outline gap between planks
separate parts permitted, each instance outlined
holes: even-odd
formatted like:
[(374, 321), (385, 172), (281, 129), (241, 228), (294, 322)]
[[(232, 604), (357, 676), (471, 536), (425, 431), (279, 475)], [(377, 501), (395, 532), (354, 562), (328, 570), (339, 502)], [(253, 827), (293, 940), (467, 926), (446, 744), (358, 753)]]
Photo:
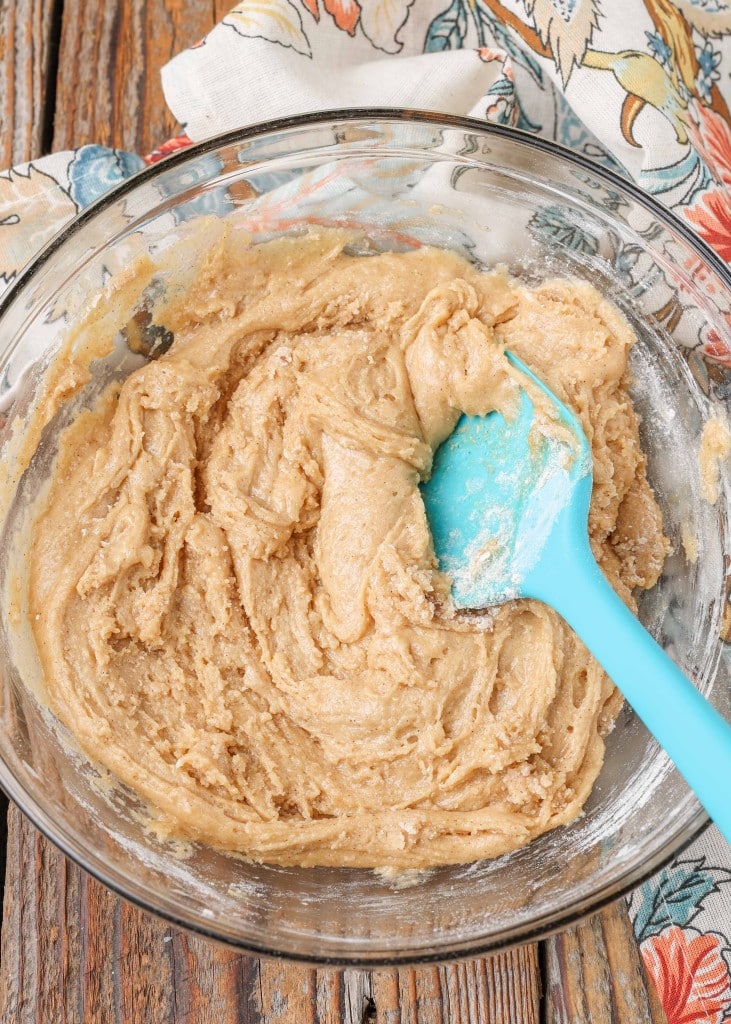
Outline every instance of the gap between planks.
[(287, 1024), (461, 1024), (666, 1024), (655, 995), (648, 989), (624, 902), (615, 904), (581, 926), (559, 934), (544, 944), (546, 967), (542, 1000), (537, 945), (527, 945), (497, 956), (444, 965), (372, 971), (317, 969), (242, 955), (176, 929), (121, 900), (67, 860), (12, 807), (10, 816), (7, 901), (0, 954), (0, 1020), (5, 1024), (57, 1021), (73, 1024)]
[(372, 971), (319, 969), (242, 955), (174, 928), (121, 900), (61, 855), (13, 808), (10, 815), (7, 905), (0, 952), (0, 1020), (5, 1024), (57, 1021), (70, 1024), (284, 1024), (541, 1024), (537, 946), (529, 945), (492, 957), (445, 965)]
[(49, 130), (53, 117), (52, 93), (55, 80), (54, 53), (57, 49), (62, 0), (0, 0), (0, 171), (42, 155), (50, 140)]

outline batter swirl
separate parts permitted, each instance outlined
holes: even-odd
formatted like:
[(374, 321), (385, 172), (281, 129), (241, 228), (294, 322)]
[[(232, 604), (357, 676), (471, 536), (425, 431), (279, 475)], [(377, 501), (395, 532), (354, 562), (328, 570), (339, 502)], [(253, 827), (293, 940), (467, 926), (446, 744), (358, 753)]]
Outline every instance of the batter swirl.
[(29, 607), (51, 706), (87, 753), (148, 800), (168, 831), (271, 863), (409, 867), (465, 862), (504, 853), (577, 816), (600, 770), (604, 740), (622, 701), (606, 676), (556, 613), (534, 601), (515, 602), (480, 616), (456, 615), (436, 563), (417, 483), (429, 472), (433, 450), (450, 432), (459, 414), (511, 409), (516, 385), (502, 348), (510, 347), (579, 415), (592, 447), (595, 481), (590, 520), (591, 545), (611, 583), (630, 604), (631, 589), (655, 584), (667, 551), (659, 510), (647, 482), (635, 415), (627, 391), (627, 353), (635, 338), (620, 314), (588, 284), (553, 280), (531, 289), (499, 273), (481, 274), (456, 255), (432, 249), (367, 257), (347, 256), (342, 234), (324, 232), (254, 247), (225, 236), (208, 256), (195, 288), (169, 301), (164, 324), (175, 336), (168, 353), (131, 374), (116, 395), (74, 424), (66, 437), (46, 510), (35, 526)]

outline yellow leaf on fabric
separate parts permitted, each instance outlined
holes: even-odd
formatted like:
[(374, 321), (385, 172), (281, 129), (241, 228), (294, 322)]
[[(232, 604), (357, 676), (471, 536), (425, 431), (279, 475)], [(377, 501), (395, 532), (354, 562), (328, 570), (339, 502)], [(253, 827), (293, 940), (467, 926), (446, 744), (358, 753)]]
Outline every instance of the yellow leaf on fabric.
[(224, 24), (228, 24), (240, 34), (250, 38), (259, 38), (288, 47), (305, 56), (311, 57), (311, 47), (303, 29), (302, 21), (299, 12), (289, 0), (244, 0), (231, 10), (224, 20)]
[(645, 5), (654, 23), (658, 33), (672, 52), (672, 65), (679, 73), (681, 79), (690, 92), (695, 92), (695, 80), (698, 67), (689, 24), (674, 4), (666, 0), (645, 0)]
[[(680, 94), (674, 82), (659, 63), (647, 54), (637, 51), (608, 52), (588, 49), (584, 55), (583, 66), (590, 69), (611, 71), (624, 91), (658, 110), (673, 126), (679, 143), (686, 144), (688, 139), (685, 125), (687, 102)], [(630, 130), (629, 119), (625, 118), (622, 128), (626, 131)], [(630, 144), (635, 144), (634, 138), (629, 138)]]

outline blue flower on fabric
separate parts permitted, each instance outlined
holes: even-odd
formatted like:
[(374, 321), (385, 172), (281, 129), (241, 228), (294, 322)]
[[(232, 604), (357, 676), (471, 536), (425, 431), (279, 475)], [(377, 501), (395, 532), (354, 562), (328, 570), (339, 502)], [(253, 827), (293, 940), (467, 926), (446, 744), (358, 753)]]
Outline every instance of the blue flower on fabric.
[(720, 73), (718, 69), (721, 61), (721, 52), (714, 50), (711, 41), (707, 40), (703, 48), (697, 55), (699, 69), (697, 83), (698, 92), (702, 99), (709, 101), (711, 90), (716, 81), (720, 80)]
[(659, 34), (647, 31), (645, 33), (651, 53), (656, 57), (663, 66), (669, 66), (670, 61), (672, 54), (670, 47), (665, 42)]
[(164, 197), (179, 197), (183, 200), (173, 210), (173, 215), (177, 223), (201, 216), (210, 215), (220, 216), (230, 211), (235, 206), (226, 186), (217, 186), (201, 189), (198, 194), (187, 200), (183, 198), (186, 192), (196, 192), (198, 184), (213, 181), (223, 168), (223, 163), (216, 157), (207, 155), (194, 158), (181, 165), (172, 167), (161, 174), (155, 184)]
[(713, 50), (711, 41), (707, 40), (702, 51), (698, 55), (698, 61), (700, 69), (706, 76), (710, 77), (715, 73), (715, 77), (719, 78), (720, 74), (715, 72), (721, 60), (721, 52)]
[(80, 208), (86, 207), (116, 185), (128, 178), (145, 166), (144, 160), (136, 154), (98, 145), (85, 145), (77, 150), (69, 168), (70, 195)]

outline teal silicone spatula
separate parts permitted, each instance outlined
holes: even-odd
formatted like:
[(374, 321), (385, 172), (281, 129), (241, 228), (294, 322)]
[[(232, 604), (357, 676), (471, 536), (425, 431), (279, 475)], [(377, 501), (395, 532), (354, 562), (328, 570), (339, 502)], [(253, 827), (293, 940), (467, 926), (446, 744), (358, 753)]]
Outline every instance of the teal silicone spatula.
[(522, 387), (517, 415), (509, 420), (497, 411), (483, 417), (462, 416), (453, 434), (436, 450), (431, 478), (421, 488), (439, 566), (451, 578), (453, 599), (458, 608), (480, 609), (516, 598), (535, 598), (554, 608), (574, 630), (669, 755), (727, 840), (731, 841), (731, 726), (701, 695), (616, 595), (594, 560), (588, 537), (588, 515), (592, 486), (591, 453), (579, 421), (528, 368), (508, 352), (509, 361), (550, 401), (559, 430), (537, 431), (534, 402)]

